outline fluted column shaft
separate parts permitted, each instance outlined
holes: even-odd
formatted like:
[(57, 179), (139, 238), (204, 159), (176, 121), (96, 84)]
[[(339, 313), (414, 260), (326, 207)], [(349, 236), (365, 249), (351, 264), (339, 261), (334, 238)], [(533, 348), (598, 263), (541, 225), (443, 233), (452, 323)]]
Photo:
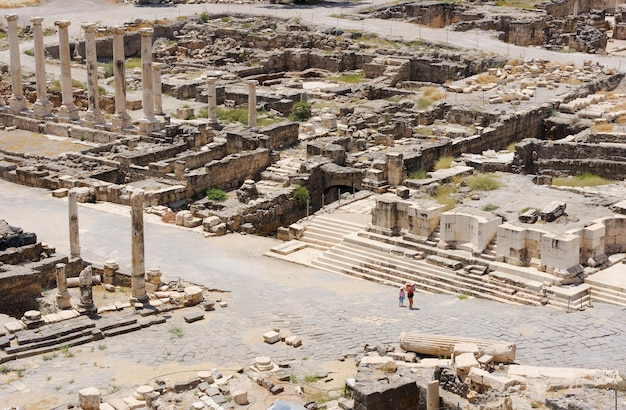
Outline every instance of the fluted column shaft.
[(114, 131), (120, 131), (124, 128), (128, 128), (131, 124), (131, 119), (127, 112), (126, 103), (125, 63), (124, 35), (125, 31), (122, 26), (112, 26), (113, 38), (113, 62), (115, 89), (115, 109), (116, 113), (113, 118), (112, 122)]
[(34, 113), (37, 118), (41, 118), (52, 115), (52, 106), (48, 98), (46, 74), (43, 35), (43, 29), (42, 27), (43, 17), (34, 17), (30, 19), (32, 24), (34, 37), (34, 48), (36, 64), (36, 76), (37, 98), (33, 106)]
[(132, 300), (140, 302), (144, 302), (148, 300), (145, 284), (145, 260), (144, 237), (143, 207), (144, 199), (144, 190), (137, 190), (131, 194), (131, 212), (132, 234), (132, 265), (131, 288)]
[(81, 25), (81, 26), (85, 33), (85, 41), (86, 61), (87, 77), (88, 99), (88, 110), (85, 116), (86, 120), (93, 123), (100, 124), (104, 123), (104, 117), (100, 109), (99, 104), (100, 99), (98, 85), (98, 69), (97, 62), (96, 39), (96, 24), (92, 23), (87, 23)]
[(152, 119), (154, 116), (153, 80), (152, 57), (152, 40), (153, 28), (144, 28), (139, 30), (141, 37), (141, 49), (142, 71), (143, 108), (144, 118)]
[(17, 113), (25, 109), (26, 107), (26, 101), (23, 94), (23, 88), (21, 74), (21, 67), (19, 45), (17, 22), (18, 16), (13, 14), (11, 15), (6, 15), (9, 44), (10, 54), (10, 70), (11, 78), (12, 94), (9, 100), (9, 105), (12, 112)]
[(69, 35), (68, 28), (71, 23), (66, 20), (61, 20), (59, 21), (55, 21), (55, 25), (58, 27), (59, 39), (59, 55), (61, 71), (62, 104), (59, 110), (59, 117), (72, 121), (79, 119), (78, 110), (73, 101), (71, 70), (71, 58), (69, 42)]
[(163, 115), (162, 95), (162, 91), (161, 72), (163, 64), (159, 63), (152, 63), (153, 73), (153, 79), (154, 101), (154, 113), (157, 115)]

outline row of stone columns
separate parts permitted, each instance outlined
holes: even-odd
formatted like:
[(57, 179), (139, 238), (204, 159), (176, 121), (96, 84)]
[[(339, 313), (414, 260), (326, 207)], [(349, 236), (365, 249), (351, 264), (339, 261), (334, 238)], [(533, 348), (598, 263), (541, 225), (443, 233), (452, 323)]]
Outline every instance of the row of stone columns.
[[(214, 125), (218, 123), (217, 116), (217, 95), (216, 86), (217, 78), (213, 77), (209, 77), (207, 80), (208, 113), (208, 120), (210, 125)], [(257, 127), (257, 114), (256, 107), (257, 103), (256, 92), (256, 88), (259, 82), (255, 80), (251, 80), (247, 82), (248, 86), (248, 127), (253, 128)]]
[[(159, 130), (160, 126), (155, 114), (163, 114), (161, 86), (161, 65), (152, 63), (152, 27), (139, 30), (141, 38), (142, 78), (143, 93), (142, 97), (143, 116), (140, 122), (140, 130), (148, 133)], [(116, 25), (113, 29), (113, 58), (115, 82), (115, 114), (112, 121), (112, 131), (119, 131), (132, 126), (131, 119), (127, 112), (126, 101), (124, 37), (125, 29)], [(71, 23), (65, 20), (61, 20), (54, 23), (58, 28), (59, 38), (59, 56), (61, 71), (61, 82), (62, 104), (59, 109), (58, 118), (66, 122), (79, 120), (78, 110), (73, 100), (71, 68), (71, 60), (68, 28)], [(104, 123), (104, 117), (99, 107), (99, 98), (96, 44), (96, 24), (86, 23), (81, 26), (85, 33), (85, 41), (87, 76), (88, 106), (85, 121), (93, 125)], [(52, 106), (48, 98), (46, 78), (42, 17), (34, 17), (30, 19), (33, 28), (37, 97), (33, 107), (33, 112), (36, 118), (41, 119), (52, 115)], [(16, 115), (27, 108), (23, 91), (17, 22), (18, 15), (6, 15), (9, 42), (12, 95), (9, 99), (9, 109)]]

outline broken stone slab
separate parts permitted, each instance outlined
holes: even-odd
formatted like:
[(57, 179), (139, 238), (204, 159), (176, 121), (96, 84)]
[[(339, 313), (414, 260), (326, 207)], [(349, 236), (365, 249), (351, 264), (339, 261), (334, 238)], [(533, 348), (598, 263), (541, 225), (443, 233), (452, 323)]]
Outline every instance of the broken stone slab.
[(204, 313), (200, 312), (196, 312), (194, 313), (188, 314), (184, 316), (184, 318), (185, 322), (190, 323), (191, 323), (204, 319)]
[(412, 363), (416, 361), (417, 356), (415, 353), (409, 352), (389, 352), (388, 355), (392, 358), (397, 361), (402, 361), (410, 363)]
[(457, 375), (466, 376), (469, 372), (471, 368), (479, 368), (480, 366), (473, 353), (462, 353), (457, 356), (455, 356), (454, 360), (454, 364)]
[(24, 329), (25, 327), (23, 323), (19, 321), (12, 321), (4, 324), (5, 329), (10, 333), (15, 333)]
[(479, 351), (478, 346), (474, 343), (457, 343), (456, 345), (455, 343), (453, 350), (453, 354), (455, 357), (461, 354), (466, 353), (470, 353), (474, 355), (475, 356), (477, 356)]
[(247, 393), (245, 390), (235, 390), (232, 395), (234, 402), (238, 405), (244, 405), (248, 404), (248, 400)]
[(200, 371), (197, 373), (197, 377), (198, 377), (206, 383), (210, 385), (211, 384), (214, 382), (214, 376), (213, 372), (209, 371)]
[(498, 376), (487, 371), (478, 368), (472, 367), (469, 372), (465, 381), (473, 386), (479, 386), (474, 390), (481, 391), (485, 390), (485, 388), (492, 389), (502, 392), (506, 391), (511, 386), (515, 384), (514, 380), (506, 377)]
[(582, 386), (606, 389), (614, 388), (622, 379), (617, 370), (601, 369), (585, 369), (577, 368), (547, 367), (516, 365), (510, 365), (508, 371), (508, 377), (517, 380), (539, 379), (545, 384), (552, 386), (556, 386), (560, 389), (568, 387), (582, 387)]
[(264, 341), (269, 344), (273, 344), (279, 341), (280, 341), (280, 333), (279, 333), (275, 331), (270, 331), (263, 334)]
[(480, 355), (488, 354), (494, 357), (495, 363), (511, 363), (515, 362), (516, 346), (514, 343), (484, 339), (477, 339), (452, 336), (423, 334), (411, 332), (403, 332), (400, 337), (400, 347), (405, 351), (413, 352), (426, 355), (440, 357), (449, 357), (456, 343), (475, 343), (478, 347)]
[(124, 401), (122, 398), (113, 398), (115, 399), (111, 399), (108, 403), (113, 409), (118, 410), (129, 410), (130, 408)]

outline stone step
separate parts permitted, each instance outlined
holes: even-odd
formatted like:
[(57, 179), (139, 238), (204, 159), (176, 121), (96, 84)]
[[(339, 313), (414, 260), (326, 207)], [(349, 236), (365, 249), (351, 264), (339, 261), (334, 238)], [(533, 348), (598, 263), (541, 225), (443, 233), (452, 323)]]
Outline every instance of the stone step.
[(105, 331), (103, 333), (105, 337), (110, 337), (135, 331), (139, 330), (142, 328), (141, 324), (137, 323), (132, 323), (134, 324), (129, 324), (124, 326), (118, 327), (113, 328)]
[(626, 306), (626, 294), (623, 293), (609, 287), (599, 286), (594, 284), (590, 284), (591, 288), (591, 297), (592, 301), (599, 301), (616, 304), (622, 306)]
[(365, 229), (366, 224), (352, 222), (339, 219), (336, 217), (332, 217), (328, 215), (319, 215), (321, 216), (316, 216), (313, 222), (320, 225), (327, 226), (340, 226), (353, 231), (360, 231)]
[(77, 333), (74, 333), (67, 335), (55, 340), (48, 340), (21, 346), (12, 347), (5, 349), (5, 353), (16, 358), (22, 358), (29, 357), (62, 349), (66, 347), (70, 347), (83, 344), (102, 339), (103, 335), (98, 329), (90, 328)]
[(311, 234), (331, 237), (336, 239), (333, 241), (338, 244), (344, 236), (353, 233), (353, 231), (348, 231), (332, 227), (328, 227), (317, 225), (310, 225), (304, 231), (303, 235)]
[(67, 323), (62, 325), (56, 324), (41, 327), (35, 330), (27, 330), (15, 333), (16, 342), (20, 345), (24, 345), (42, 342), (48, 340), (57, 340), (68, 335), (80, 333), (87, 329), (95, 327), (95, 323), (91, 321), (77, 320), (71, 320)]
[(370, 275), (364, 272), (358, 272), (353, 270), (351, 266), (342, 267), (337, 265), (337, 264), (318, 259), (312, 261), (312, 266), (332, 273), (336, 273), (343, 274), (374, 282), (396, 287), (403, 286), (403, 284), (398, 282), (390, 281), (384, 279), (377, 275)]
[(307, 244), (302, 242), (298, 240), (291, 240), (287, 242), (271, 248), (270, 251), (277, 253), (281, 255), (288, 255), (295, 252), (307, 247)]
[(299, 239), (300, 241), (314, 244), (322, 246), (329, 248), (333, 246), (339, 242), (336, 236), (320, 234), (321, 233), (311, 232), (307, 233), (305, 232)]
[[(518, 303), (524, 303), (528, 301), (526, 297), (520, 299), (512, 295), (518, 292), (514, 288), (505, 293), (500, 286), (494, 286), (486, 282), (472, 280), (468, 281), (452, 272), (437, 272), (426, 274), (423, 268), (418, 268), (415, 266), (402, 266), (404, 261), (400, 261), (396, 264), (391, 263), (381, 264), (379, 258), (364, 258), (366, 257), (357, 258), (344, 255), (338, 255), (338, 248), (333, 248), (322, 256), (326, 259), (334, 260), (347, 265), (352, 265), (354, 269), (359, 271), (364, 268), (376, 273), (385, 275), (385, 279), (390, 280), (394, 277), (396, 282), (404, 283), (408, 281), (415, 282), (418, 286), (423, 285), (427, 285), (436, 291), (441, 292), (443, 289), (450, 290), (446, 293), (464, 293), (486, 298), (493, 299), (494, 296), (499, 299), (512, 299), (511, 302)], [(445, 283), (447, 287), (441, 285)]]
[(98, 324), (97, 328), (104, 332), (116, 328), (131, 325), (137, 323), (137, 318), (135, 317), (128, 316), (126, 317), (106, 318), (101, 320)]

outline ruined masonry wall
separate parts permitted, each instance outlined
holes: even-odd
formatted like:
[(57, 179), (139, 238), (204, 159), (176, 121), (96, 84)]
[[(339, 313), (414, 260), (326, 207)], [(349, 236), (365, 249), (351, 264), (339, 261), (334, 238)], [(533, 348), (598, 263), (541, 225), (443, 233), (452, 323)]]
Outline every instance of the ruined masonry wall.
[(200, 192), (213, 187), (228, 190), (238, 188), (243, 180), (250, 179), (259, 180), (261, 172), (270, 165), (271, 161), (270, 150), (261, 148), (254, 151), (230, 155), (218, 161), (217, 160), (205, 165), (205, 167), (191, 172), (184, 177), (184, 182), (188, 193), (192, 194), (196, 192)]

